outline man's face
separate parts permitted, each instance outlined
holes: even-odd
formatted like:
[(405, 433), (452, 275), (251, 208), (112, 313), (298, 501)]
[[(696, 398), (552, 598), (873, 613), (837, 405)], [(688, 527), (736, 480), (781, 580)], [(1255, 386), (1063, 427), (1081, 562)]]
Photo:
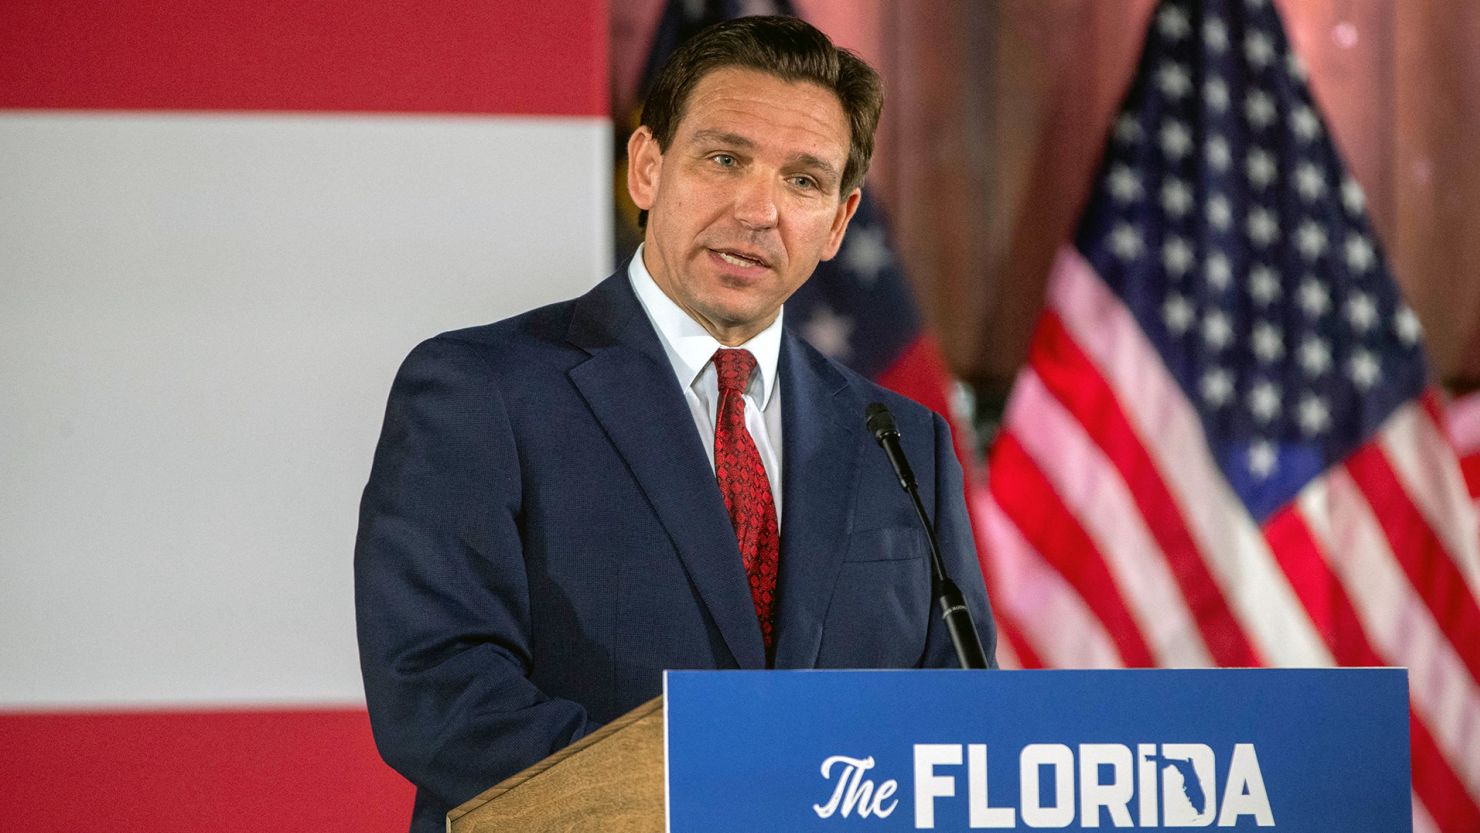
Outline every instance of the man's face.
[(835, 256), (861, 196), (857, 188), (840, 195), (840, 184), (849, 149), (850, 128), (839, 100), (833, 92), (812, 83), (792, 83), (759, 71), (728, 67), (709, 72), (693, 87), (667, 151), (662, 153), (648, 127), (638, 128), (629, 141), (629, 190), (637, 207), (649, 210), (643, 260), (661, 290), (721, 342), (731, 346), (745, 341), (773, 322), (783, 302), (812, 274), (818, 262)]

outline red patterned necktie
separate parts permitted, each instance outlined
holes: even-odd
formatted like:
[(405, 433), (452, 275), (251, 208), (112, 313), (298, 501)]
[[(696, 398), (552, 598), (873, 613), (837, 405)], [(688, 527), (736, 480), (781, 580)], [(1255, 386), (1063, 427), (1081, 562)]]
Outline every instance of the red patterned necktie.
[(757, 363), (750, 351), (739, 349), (719, 349), (712, 359), (718, 378), (719, 400), (714, 446), (714, 455), (717, 480), (734, 528), (770, 665), (774, 643), (774, 611), (779, 551), (779, 527), (769, 481), (757, 448), (746, 426), (744, 392)]

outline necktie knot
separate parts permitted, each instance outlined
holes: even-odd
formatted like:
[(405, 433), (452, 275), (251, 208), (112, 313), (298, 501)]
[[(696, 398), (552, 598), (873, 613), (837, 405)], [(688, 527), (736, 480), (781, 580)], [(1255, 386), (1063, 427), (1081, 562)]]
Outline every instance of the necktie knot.
[(717, 373), (718, 387), (721, 392), (734, 392), (743, 393), (757, 365), (757, 361), (750, 351), (743, 349), (722, 349), (716, 351), (712, 359)]

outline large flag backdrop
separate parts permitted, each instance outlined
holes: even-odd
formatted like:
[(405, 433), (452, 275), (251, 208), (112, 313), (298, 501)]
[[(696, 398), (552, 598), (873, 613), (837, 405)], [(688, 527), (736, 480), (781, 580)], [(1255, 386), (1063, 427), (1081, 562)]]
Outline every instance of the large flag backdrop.
[(0, 826), (10, 830), (405, 830), (411, 788), (377, 759), (364, 714), (353, 628), (351, 556), (359, 500), (395, 365), (419, 339), (582, 292), (611, 268), (606, 8), (602, 0), (543, 3), (242, 2), (10, 0), (0, 15), (0, 468)]
[(978, 507), (988, 540), (984, 558), (998, 612), (1023, 664), (1055, 667), (1400, 665), (1409, 667), (1416, 830), (1480, 831), (1480, 607), (1480, 539), (1455, 455), (1444, 439), (1437, 398), (1428, 390), (1418, 322), (1399, 295), (1365, 215), (1361, 190), (1345, 171), (1269, 0), (1164, 0), (1155, 11), (1135, 80), (1119, 113), (1074, 244), (1060, 253), (1050, 276), (1047, 305), (989, 458), (990, 488)]

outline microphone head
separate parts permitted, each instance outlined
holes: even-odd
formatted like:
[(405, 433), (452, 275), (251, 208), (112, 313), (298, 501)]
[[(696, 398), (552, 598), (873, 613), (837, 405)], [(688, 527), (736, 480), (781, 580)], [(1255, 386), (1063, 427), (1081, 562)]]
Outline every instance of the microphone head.
[(885, 437), (891, 435), (898, 437), (899, 433), (894, 418), (886, 406), (881, 403), (875, 402), (866, 406), (865, 413), (867, 428), (880, 443)]

